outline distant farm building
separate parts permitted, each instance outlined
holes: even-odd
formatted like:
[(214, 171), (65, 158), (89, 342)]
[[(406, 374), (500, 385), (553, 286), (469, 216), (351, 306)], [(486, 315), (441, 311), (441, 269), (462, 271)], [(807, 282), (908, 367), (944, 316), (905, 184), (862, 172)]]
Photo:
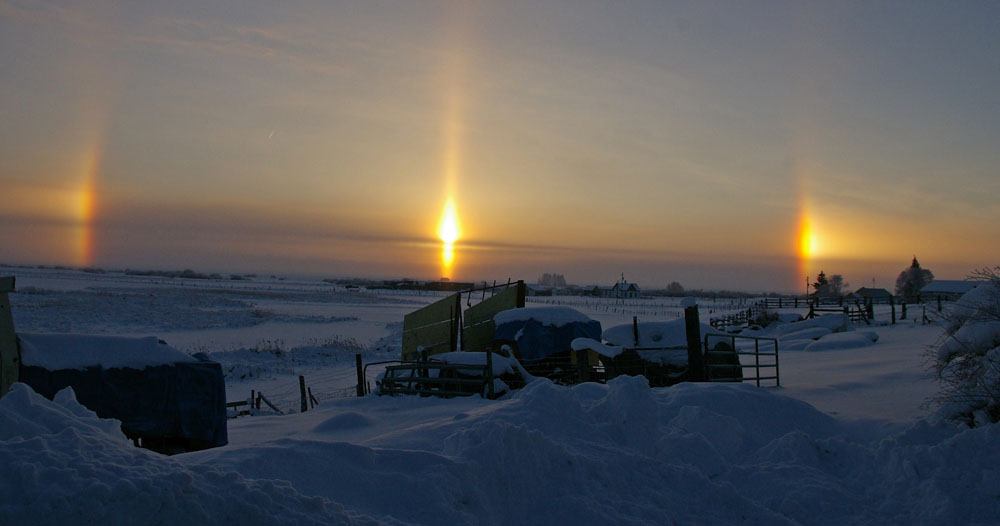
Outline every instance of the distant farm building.
[(640, 291), (638, 285), (634, 283), (619, 282), (614, 285), (611, 290), (612, 292), (612, 297), (620, 299), (635, 299), (640, 297)]
[(605, 298), (626, 299), (634, 299), (640, 297), (640, 289), (638, 284), (621, 281), (610, 287), (594, 286), (589, 286), (585, 289), (588, 295)]
[(526, 284), (526, 296), (553, 296), (553, 289), (549, 287), (536, 284)]
[(888, 304), (892, 298), (892, 294), (887, 290), (883, 288), (876, 288), (862, 287), (853, 293), (856, 299), (867, 301), (878, 304)]
[(922, 300), (927, 301), (937, 298), (949, 301), (954, 301), (960, 298), (964, 294), (984, 282), (980, 281), (952, 280), (935, 280), (921, 287), (919, 293)]

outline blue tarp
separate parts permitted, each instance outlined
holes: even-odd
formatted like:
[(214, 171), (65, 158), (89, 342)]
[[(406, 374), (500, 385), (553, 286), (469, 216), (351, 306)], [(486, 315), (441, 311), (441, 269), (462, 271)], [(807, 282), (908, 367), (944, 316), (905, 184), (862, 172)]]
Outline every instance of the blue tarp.
[(39, 366), (21, 366), (18, 379), (49, 399), (65, 387), (72, 387), (79, 402), (102, 418), (114, 418), (122, 421), (122, 430), (129, 437), (176, 439), (186, 440), (196, 449), (225, 445), (227, 441), (225, 386), (220, 364), (209, 361), (202, 361), (153, 366), (141, 369), (90, 367), (83, 369), (67, 369), (51, 371)]
[(516, 342), (521, 361), (530, 362), (546, 358), (556, 353), (567, 351), (571, 349), (571, 342), (577, 338), (590, 338), (600, 341), (602, 331), (600, 322), (593, 320), (585, 322), (571, 322), (555, 326), (551, 325), (544, 325), (541, 321), (533, 319), (496, 323), (493, 337), (498, 340), (511, 340)]

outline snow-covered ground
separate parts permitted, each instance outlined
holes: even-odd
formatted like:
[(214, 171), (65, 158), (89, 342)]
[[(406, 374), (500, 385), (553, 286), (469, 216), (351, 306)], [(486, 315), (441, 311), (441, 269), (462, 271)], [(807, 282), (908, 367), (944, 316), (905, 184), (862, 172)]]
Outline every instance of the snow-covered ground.
[[(353, 397), (355, 353), (368, 362), (397, 358), (402, 316), (440, 296), (341, 289), (320, 280), (263, 278), (213, 281), (85, 274), (69, 270), (3, 269), (17, 274), (19, 292), (11, 296), (17, 329), (29, 332), (155, 335), (183, 352), (207, 352), (226, 368), (228, 399), (240, 401), (256, 389), (292, 415), (263, 414), (229, 420), (229, 446), (167, 458), (132, 447), (115, 427), (79, 406), (67, 391), (52, 403), (21, 387), (0, 401), (0, 517), (10, 524), (125, 523), (320, 524), (340, 523), (487, 524), (992, 524), (1000, 518), (1000, 432), (995, 425), (970, 430), (936, 420), (922, 405), (938, 387), (925, 368), (926, 349), (940, 337), (941, 326), (903, 322), (825, 336), (814, 349), (780, 353), (781, 387), (722, 384), (687, 384), (650, 390), (642, 378), (620, 378), (608, 383), (560, 387), (542, 379), (499, 400)], [(671, 321), (680, 316), (680, 303), (669, 299), (619, 301), (578, 298), (529, 298), (529, 305), (571, 305), (609, 327), (633, 321)], [(298, 413), (298, 375), (303, 375), (321, 404), (305, 413)], [(702, 304), (702, 318), (746, 306), (708, 301)]]

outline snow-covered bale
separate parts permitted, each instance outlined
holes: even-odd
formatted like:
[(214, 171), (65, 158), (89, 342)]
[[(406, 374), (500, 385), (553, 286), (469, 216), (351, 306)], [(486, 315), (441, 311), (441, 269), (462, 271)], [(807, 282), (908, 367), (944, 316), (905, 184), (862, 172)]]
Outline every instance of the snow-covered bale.
[(533, 307), (504, 310), (494, 316), (495, 327), (494, 332), (494, 340), (514, 342), (518, 358), (526, 365), (552, 356), (570, 351), (573, 339), (580, 338), (600, 339), (601, 331), (600, 322), (594, 320), (574, 309), (566, 307)]
[[(686, 323), (684, 319), (678, 319), (665, 322), (638, 322), (638, 346), (635, 342), (635, 330), (633, 324), (624, 324), (615, 326), (605, 330), (602, 335), (603, 340), (612, 345), (627, 347), (683, 347), (687, 345)], [(708, 334), (723, 335), (727, 334), (705, 323), (700, 323), (701, 338)]]
[(853, 326), (848, 315), (840, 313), (832, 313), (813, 318), (792, 323), (778, 325), (775, 329), (775, 334), (779, 337), (809, 328), (824, 328), (836, 333), (854, 330)]
[(90, 367), (100, 367), (104, 369), (126, 368), (139, 369), (177, 363), (193, 363), (199, 361), (194, 358), (171, 347), (154, 337), (129, 338), (101, 336), (88, 336), (64, 334), (40, 334), (18, 333), (23, 365), (41, 367), (51, 371), (60, 370), (84, 370)]
[(141, 441), (144, 446), (165, 452), (189, 451), (227, 444), (226, 400), (225, 385), (220, 365), (211, 361), (197, 359), (180, 352), (153, 337), (141, 338), (35, 334), (20, 333), (19, 337), (22, 359), (18, 378), (36, 392), (50, 399), (66, 387), (72, 387), (78, 400), (103, 418), (114, 418), (121, 421), (122, 429), (127, 436)]
[(373, 519), (346, 512), (343, 507), (320, 497), (304, 496), (285, 480), (251, 480), (238, 473), (210, 465), (189, 465), (133, 447), (120, 430), (118, 421), (103, 419), (77, 402), (72, 389), (61, 390), (51, 401), (35, 393), (26, 384), (18, 383), (0, 401), (0, 496), (0, 514), (5, 524), (199, 524), (208, 523), (239, 526), (250, 524), (377, 524)]
[(825, 327), (806, 327), (789, 333), (783, 334), (779, 339), (782, 343), (794, 340), (817, 340), (834, 332), (830, 329)]
[(867, 347), (873, 345), (877, 339), (877, 335), (873, 337), (874, 333), (866, 332), (847, 332), (843, 333), (831, 333), (807, 345), (803, 350), (810, 351), (825, 351), (851, 349)]

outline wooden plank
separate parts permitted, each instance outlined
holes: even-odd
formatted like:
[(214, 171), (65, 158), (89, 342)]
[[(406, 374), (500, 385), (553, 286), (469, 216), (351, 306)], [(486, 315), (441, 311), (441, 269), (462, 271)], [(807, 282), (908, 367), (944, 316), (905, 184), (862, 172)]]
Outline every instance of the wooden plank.
[(475, 325), (487, 321), (491, 321), (496, 314), (502, 311), (514, 308), (524, 308), (524, 285), (522, 281), (517, 284), (507, 288), (487, 299), (467, 309), (464, 314), (464, 322), (465, 326)]
[(493, 344), (495, 327), (493, 321), (482, 323), (477, 325), (463, 328), (463, 340), (462, 345), (464, 351), (471, 351), (484, 352), (488, 349), (491, 349)]
[(423, 348), (430, 355), (450, 351), (452, 338), (455, 331), (456, 325), (448, 320), (437, 324), (426, 326), (408, 331), (404, 331), (402, 341), (402, 361), (412, 361), (419, 358), (419, 349)]
[(460, 295), (454, 294), (404, 316), (404, 328), (401, 355), (402, 360), (416, 360), (419, 356), (419, 348), (423, 347), (433, 353), (445, 352), (457, 349), (458, 326), (461, 309), (460, 300)]
[(452, 318), (455, 310), (460, 309), (460, 300), (458, 294), (454, 294), (419, 309), (404, 316), (403, 325), (404, 331), (414, 329), (448, 320)]
[(463, 334), (462, 349), (469, 351), (485, 351), (492, 348), (495, 326), (493, 320), (494, 316), (500, 312), (514, 308), (524, 308), (526, 286), (520, 281), (513, 286), (505, 289), (493, 296), (466, 310), (463, 317)]

